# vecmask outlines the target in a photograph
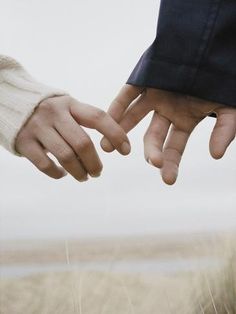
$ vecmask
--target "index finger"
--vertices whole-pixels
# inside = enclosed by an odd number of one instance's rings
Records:
[[[125,112],[132,102],[143,92],[144,88],[142,87],[134,86],[127,84],[123,86],[118,94],[112,102],[108,110],[109,115],[117,122],[119,123],[121,120]],[[101,140],[101,146],[105,151],[110,152],[114,150],[114,148],[111,142],[105,137]]]
[[[108,110],[108,112],[116,122],[120,122],[122,118],[124,113],[131,103],[143,92],[144,88],[143,87],[133,86],[127,84],[123,86],[118,94],[112,102]]]
[[[70,109],[72,115],[77,122],[78,123],[85,127],[95,129],[107,138],[112,143],[112,147],[114,147],[122,154],[127,156],[130,152],[130,145],[129,140],[125,132],[119,124],[107,113],[100,109],[90,105],[77,102],[75,99]]]

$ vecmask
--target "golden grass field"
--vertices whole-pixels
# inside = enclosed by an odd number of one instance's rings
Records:
[[[195,314],[199,313],[212,314],[236,314],[236,308],[236,260],[233,256],[234,244],[234,237],[226,235],[198,235],[184,236],[154,237],[147,237],[132,239],[109,239],[57,241],[13,242],[1,242],[0,266],[9,265],[30,265],[34,264],[45,265],[58,262],[65,263],[67,270],[50,272],[10,278],[2,277],[0,281],[0,314],[122,314],[166,314]],[[108,261],[112,264],[122,260],[131,260],[134,264],[138,260],[149,260],[194,259],[199,260],[204,257],[217,258],[225,265],[221,267],[205,267],[190,271],[169,272],[152,272],[148,270],[140,272],[114,272],[110,269],[100,271],[76,270],[71,267],[75,262]]]

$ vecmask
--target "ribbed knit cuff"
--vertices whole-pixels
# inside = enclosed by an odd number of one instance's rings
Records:
[[[17,154],[15,147],[15,141],[18,133],[22,127],[33,113],[38,104],[49,97],[67,95],[64,91],[46,86],[38,82],[33,78],[15,61],[14,64],[11,59],[8,64],[4,63],[4,67],[0,65],[0,144],[12,153]]]

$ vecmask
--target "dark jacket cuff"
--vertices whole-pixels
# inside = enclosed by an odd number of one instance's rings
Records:
[[[189,65],[171,63],[171,62],[164,60],[155,60],[146,59],[144,55],[140,60],[126,83],[128,84],[150,88],[154,88],[186,94],[207,100],[231,106],[236,107],[236,78],[230,77],[227,74],[214,72],[204,68],[198,69],[197,76],[195,77],[195,81],[191,88],[187,87],[187,82],[191,81],[194,73],[196,72],[196,68]]]

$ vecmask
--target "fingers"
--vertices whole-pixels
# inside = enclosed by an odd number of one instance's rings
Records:
[[[127,133],[131,130],[149,113],[151,109],[148,102],[145,94],[143,94],[135,100],[131,106],[127,109],[119,123],[123,130]],[[103,138],[101,142],[101,145],[104,150],[109,152],[113,151],[113,147],[110,144],[107,138]]]
[[[129,141],[127,136],[121,126],[114,121],[110,115],[103,111],[90,105],[78,103],[79,102],[74,101],[71,110],[72,115],[77,122],[82,125],[86,127],[95,129],[105,136],[111,143],[114,148],[123,155],[128,155],[131,149]]]
[[[163,160],[164,158],[163,166],[161,170],[161,174],[164,182],[169,185],[171,185],[175,183],[178,175],[178,171],[180,162],[184,151],[191,132],[186,132],[178,129],[174,126],[172,124],[172,127],[167,139],[167,141],[164,147],[163,154]]]
[[[82,164],[78,159],[78,158],[71,147],[64,140],[57,132],[56,130],[52,129],[48,129],[44,135],[42,131],[38,137],[40,142],[47,151],[53,154],[57,159],[63,168],[68,172],[77,180],[81,182],[86,181],[87,181],[88,177],[87,176],[87,172],[84,168]]]
[[[141,94],[144,89],[143,87],[139,87],[126,84],[122,87],[120,91],[116,97],[112,102],[108,110],[108,112],[118,123],[122,118],[124,113],[131,103]]]
[[[151,110],[150,104],[149,104],[145,94],[144,94],[139,97],[139,98],[135,100],[131,106],[127,109],[121,121],[120,120],[120,125],[125,132],[127,133],[135,127]]]
[[[232,108],[221,108],[216,111],[217,115],[217,118],[215,126],[212,133],[209,146],[212,157],[216,159],[219,159],[223,157],[226,151],[226,150],[230,144],[234,139],[236,134],[236,110]]]
[[[45,172],[54,177],[61,177],[61,169],[56,167],[48,157],[44,150],[48,151],[54,155],[65,170],[66,170],[79,181],[86,181],[88,172],[92,176],[98,176],[102,169],[102,165],[93,143],[90,138],[81,127],[80,124],[86,127],[92,128],[97,130],[107,137],[112,144],[121,154],[126,155],[130,152],[130,144],[126,134],[119,124],[114,121],[110,115],[99,109],[89,105],[83,104],[68,96],[63,96],[59,97],[51,97],[40,103],[32,116],[27,123],[18,134],[17,139],[21,150],[17,150],[27,156],[37,164],[37,156],[31,156],[28,151],[24,154],[22,150],[29,138],[34,142],[39,144],[38,149],[42,146],[38,158],[44,156],[50,165],[38,167],[42,168],[46,168]]]
[[[112,102],[108,110],[108,114],[117,122],[119,123],[121,120],[126,110],[133,101],[142,93],[143,89],[142,87],[138,87],[126,84],[122,88],[116,97]],[[114,148],[112,144],[109,140],[108,138],[104,137],[101,141],[101,146],[105,152],[110,152],[114,150]]]
[[[120,122],[120,127],[127,133],[135,127],[149,112],[151,110],[146,99],[145,95],[141,95],[140,97],[136,99],[132,105],[127,109],[123,117]],[[104,150],[108,152],[112,152],[114,149],[108,138],[103,138],[101,142],[101,145]]]
[[[160,169],[163,165],[163,156],[162,151],[165,140],[167,136],[170,125],[170,121],[163,117],[159,115],[155,112],[153,116],[152,120],[149,126],[144,137],[144,149],[145,159],[152,165]]]
[[[42,172],[50,177],[55,179],[59,179],[65,176],[67,174],[66,173],[63,168],[59,167],[47,156],[45,151],[39,143],[32,139],[32,140],[25,141],[20,147],[18,151],[21,155],[26,157],[29,160]]]
[[[151,123],[145,135],[144,140],[144,145],[145,159],[152,165],[158,168],[161,168],[161,173],[163,181],[167,184],[171,185],[175,183],[178,175],[178,170],[181,159],[189,137],[192,132],[186,132],[182,130],[178,129],[173,125],[172,126],[169,134],[167,138],[168,132],[171,122],[164,117],[154,113]],[[166,143],[163,150],[162,148],[166,140]]]
[[[63,119],[58,119],[55,123],[55,127],[58,132],[65,140],[73,150],[80,160],[82,164],[85,169],[92,177],[96,177],[100,176],[102,169],[102,164],[94,145],[92,141],[88,135],[76,122],[72,117],[72,116],[68,114],[63,117]]]
[[[125,112],[119,123],[123,130],[127,133],[131,130],[149,113],[151,109],[148,102],[145,94],[143,94],[135,100],[132,104]],[[101,144],[102,148],[106,151],[111,152],[113,149],[108,140],[108,139],[104,138],[103,140],[102,138]]]

